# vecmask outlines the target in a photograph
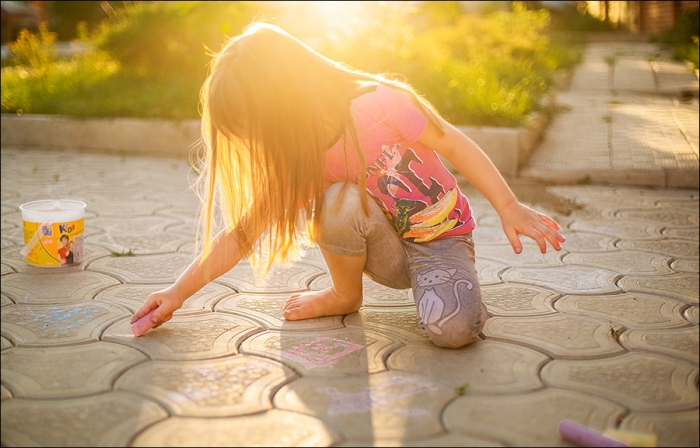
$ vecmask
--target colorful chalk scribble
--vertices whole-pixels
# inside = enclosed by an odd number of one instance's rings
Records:
[[[420,408],[408,408],[396,405],[400,400],[419,393],[432,391],[438,389],[434,385],[421,383],[416,380],[400,378],[394,378],[389,382],[385,382],[375,386],[367,387],[359,393],[344,393],[334,387],[318,388],[318,392],[324,392],[332,397],[328,411],[329,415],[335,415],[367,412],[377,409],[381,409],[393,412],[406,417],[413,417],[428,416],[428,410]]]
[[[283,358],[300,363],[307,369],[320,368],[330,368],[335,361],[351,353],[365,348],[366,346],[342,339],[339,339],[323,336],[299,345],[287,351],[282,353]]]

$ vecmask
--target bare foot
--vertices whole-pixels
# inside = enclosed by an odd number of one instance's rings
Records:
[[[359,310],[362,304],[362,295],[357,299],[348,299],[340,297],[332,287],[324,290],[292,295],[285,305],[283,310],[283,314],[286,320],[298,320],[328,316],[349,314]]]

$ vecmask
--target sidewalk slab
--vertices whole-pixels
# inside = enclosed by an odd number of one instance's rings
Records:
[[[586,183],[653,187],[698,189],[700,185],[698,155],[698,78],[685,63],[674,61],[658,45],[638,40],[610,40],[615,36],[607,36],[606,40],[589,42],[585,50],[583,62],[575,68],[570,85],[557,95],[557,104],[564,109],[554,117],[543,138],[520,173],[520,177],[554,183]]]

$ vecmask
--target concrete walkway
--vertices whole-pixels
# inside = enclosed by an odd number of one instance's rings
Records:
[[[569,87],[557,95],[557,104],[563,109],[555,117],[546,132],[545,137],[531,157],[527,167],[520,172],[522,177],[549,181],[679,188],[698,188],[698,122],[698,77],[685,64],[671,60],[669,53],[656,44],[639,41],[595,41],[588,44],[583,63],[576,67]]]
[[[557,219],[567,239],[562,251],[540,254],[534,242],[525,241],[525,252],[515,256],[502,232],[497,214],[483,197],[464,183],[479,225],[474,234],[482,293],[490,315],[478,342],[459,350],[438,349],[419,330],[414,300],[408,290],[390,290],[366,279],[364,306],[355,314],[296,322],[285,322],[280,309],[291,292],[323,289],[331,283],[327,267],[316,249],[289,269],[278,269],[266,284],[255,281],[245,261],[187,300],[169,323],[138,338],[131,335],[128,321],[150,292],[171,284],[193,258],[198,198],[188,188],[194,174],[185,160],[63,151],[3,146],[1,210],[1,443],[8,446],[570,446],[557,433],[558,424],[565,418],[601,431],[612,428],[655,434],[660,446],[698,446],[698,341],[699,199],[697,190],[594,185],[535,186],[536,194],[520,196]],[[85,200],[85,260],[78,266],[49,269],[29,266],[19,252],[24,244],[20,204],[52,197]],[[568,165],[555,165],[556,170],[588,169],[586,158],[572,157]],[[585,132],[572,126],[565,150],[580,144]],[[566,114],[561,114],[547,139],[554,139]],[[531,184],[513,183],[516,193]]]

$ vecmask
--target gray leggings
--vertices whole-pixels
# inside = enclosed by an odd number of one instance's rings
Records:
[[[400,238],[377,204],[369,198],[370,214],[366,216],[361,207],[359,187],[349,183],[343,191],[343,184],[337,183],[326,189],[324,210],[318,243],[324,250],[335,254],[349,256],[361,256],[367,251],[367,260],[363,271],[369,278],[385,286],[396,289],[412,288],[422,329],[432,342],[441,347],[458,348],[473,342],[481,330],[488,316],[486,309],[482,302],[479,282],[475,267],[474,247],[471,234],[445,238],[423,243],[410,242]]]

